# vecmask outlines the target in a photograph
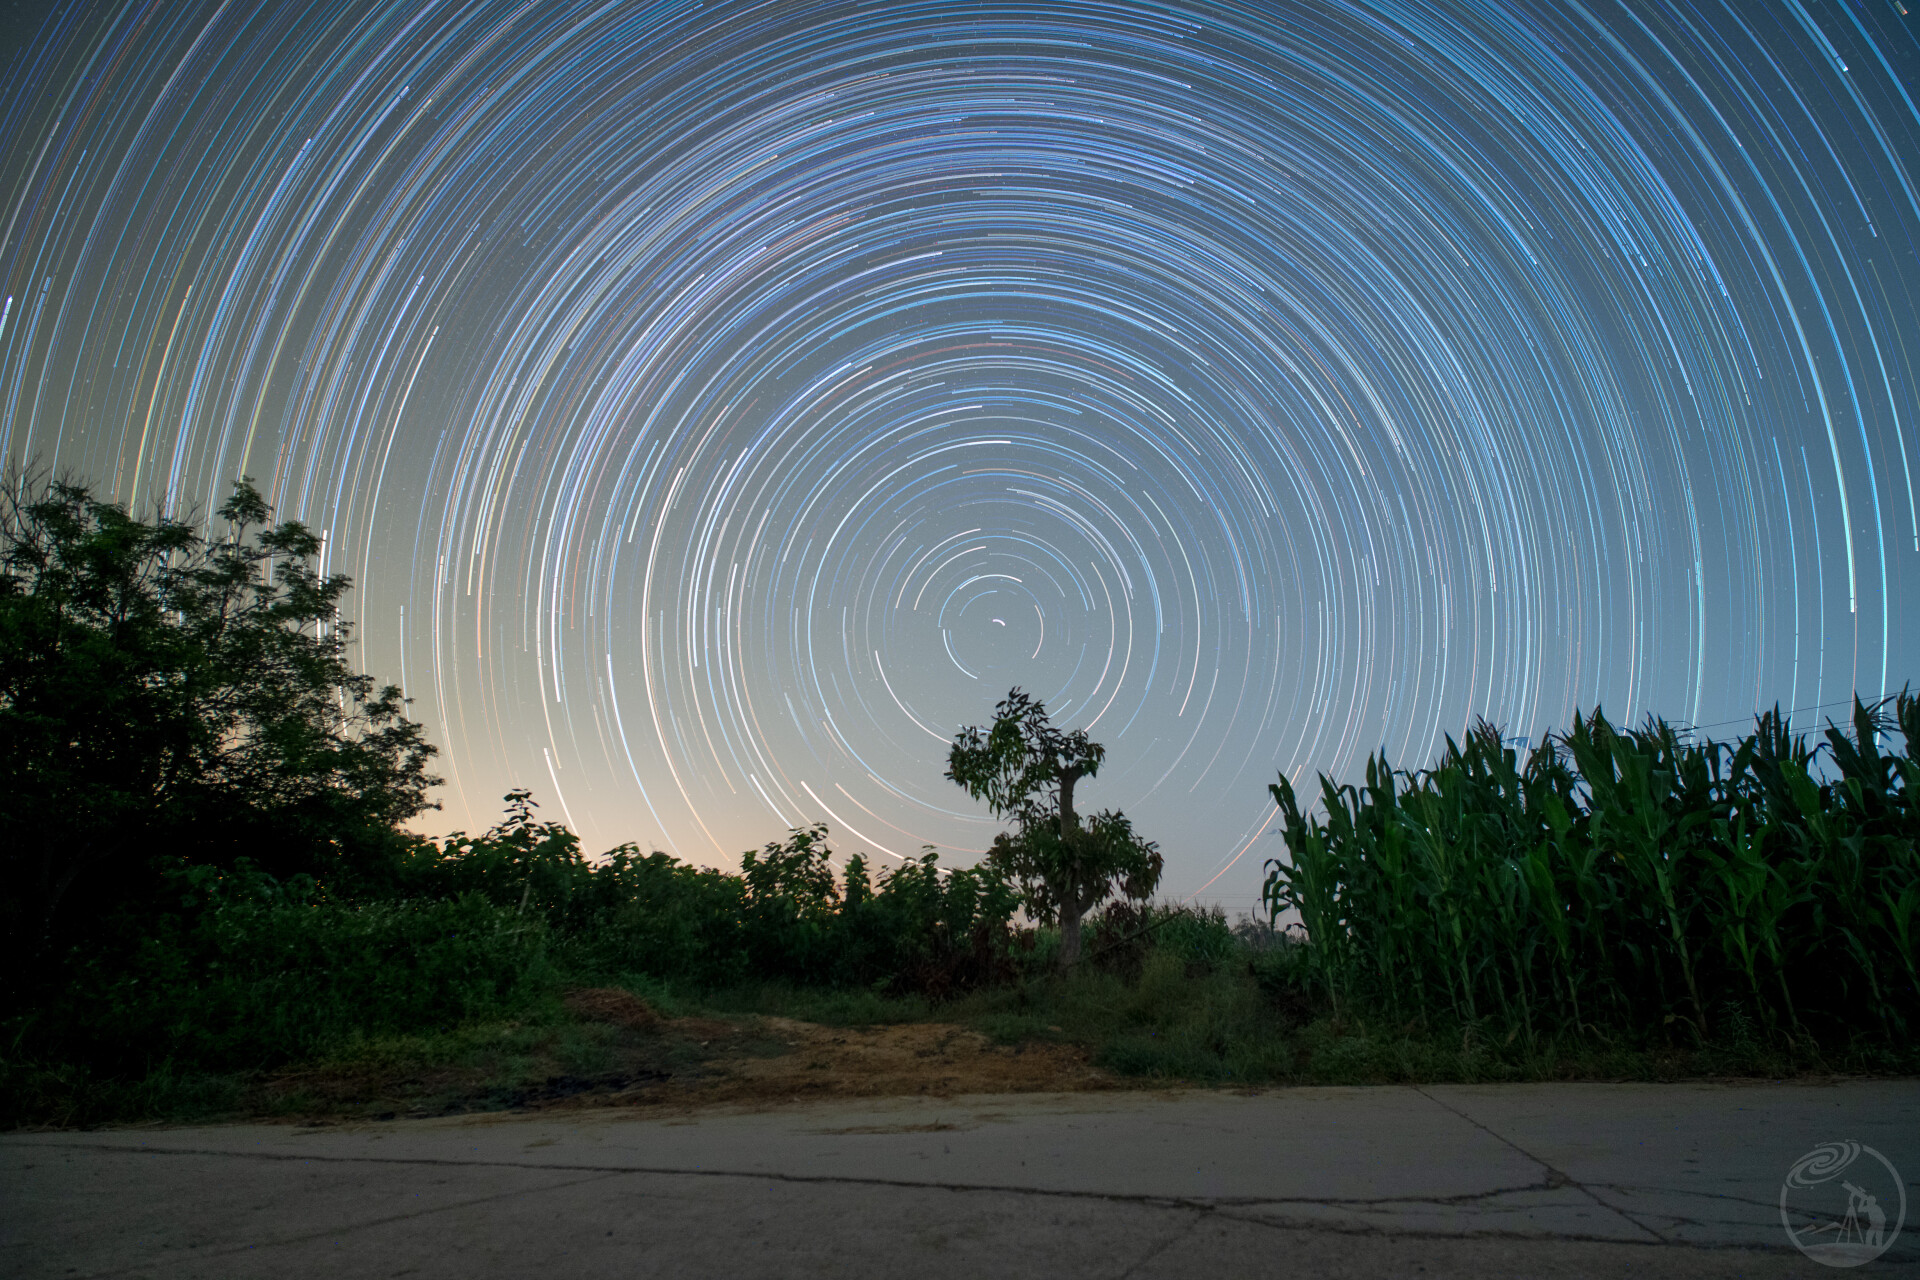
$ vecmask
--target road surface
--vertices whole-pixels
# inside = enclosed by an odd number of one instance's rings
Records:
[[[1239,1276],[1838,1276],[1794,1250],[1780,1221],[1781,1184],[1796,1161],[1820,1144],[1851,1140],[1881,1153],[1906,1180],[1880,1192],[1892,1230],[1898,1194],[1920,1207],[1920,1081],[1861,1081],[1826,1084],[1448,1086],[1000,1095],[830,1102],[754,1110],[604,1110],[308,1127],[241,1125],[0,1136],[0,1273],[25,1277],[593,1277],[888,1276],[924,1278]],[[1920,1222],[1908,1221],[1891,1249],[1852,1276],[1920,1276]]]

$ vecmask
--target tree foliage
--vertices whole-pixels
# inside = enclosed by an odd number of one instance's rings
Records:
[[[401,690],[355,671],[347,659],[348,627],[336,613],[350,579],[315,570],[320,540],[297,521],[269,525],[270,509],[250,481],[238,482],[209,532],[164,514],[146,522],[74,483],[30,484],[18,478],[0,494],[0,786],[10,838],[3,847],[6,928],[43,949],[59,932],[79,929],[152,878],[144,873],[165,856],[210,863],[248,852],[277,874],[324,869],[428,807],[430,743],[406,716]]]
[[[1096,775],[1105,757],[1105,747],[1091,741],[1084,730],[1062,731],[1054,726],[1042,702],[1015,688],[996,708],[992,728],[964,727],[953,741],[946,776],[989,805],[998,817],[1014,819],[1016,828],[995,838],[987,864],[1020,886],[1025,906],[1036,918],[1061,925],[1061,966],[1068,969],[1079,961],[1082,917],[1117,891],[1130,900],[1146,900],[1157,887],[1164,863],[1155,843],[1140,838],[1123,812],[1103,810],[1083,820],[1074,805],[1078,782]]]

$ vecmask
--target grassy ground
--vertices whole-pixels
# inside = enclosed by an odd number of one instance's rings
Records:
[[[941,1005],[866,991],[800,989],[765,983],[702,993],[640,978],[623,984],[638,1015],[570,1009],[557,998],[510,1020],[483,1021],[429,1034],[358,1039],[288,1069],[184,1074],[163,1066],[137,1081],[99,1079],[78,1068],[9,1067],[3,1083],[13,1124],[77,1126],[148,1120],[384,1118],[570,1105],[679,1103],[846,1092],[1201,1085],[1254,1085],[1670,1079],[1920,1073],[1920,1052],[1863,1046],[1836,1050],[1742,1038],[1725,1044],[1688,1044],[1668,1026],[1641,1040],[1527,1040],[1517,1033],[1342,1020],[1258,979],[1248,963],[1199,963],[1154,950],[1129,975],[1089,968],[981,992]],[[884,1028],[898,1028],[884,1083],[851,1079],[886,1050]],[[753,1061],[781,1058],[789,1069],[755,1073]],[[956,1036],[980,1047],[956,1058]],[[849,1038],[872,1052],[847,1058]]]
[[[1696,1045],[1675,1040],[1666,1027],[1636,1043],[1595,1038],[1527,1040],[1516,1032],[1489,1033],[1484,1027],[1424,1027],[1334,1017],[1301,1002],[1278,1001],[1243,967],[1194,965],[1162,951],[1149,954],[1135,982],[1095,971],[975,996],[944,1013],[1006,1041],[1049,1035],[1084,1047],[1094,1063],[1120,1077],[1208,1084],[1350,1084],[1584,1079],[1649,1080],[1722,1076],[1767,1077],[1844,1073],[1912,1073],[1920,1070],[1920,1052],[1901,1053],[1867,1044],[1844,1051],[1760,1042],[1748,1036],[1731,1043]]]

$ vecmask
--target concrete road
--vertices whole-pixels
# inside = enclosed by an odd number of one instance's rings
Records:
[[[608,1111],[372,1123],[332,1128],[237,1126],[0,1136],[0,1273],[10,1276],[294,1277],[665,1276],[1153,1277],[1158,1276],[1820,1276],[1837,1274],[1793,1249],[1780,1221],[1782,1179],[1818,1144],[1852,1139],[1886,1156],[1904,1183],[1861,1156],[1849,1178],[1877,1177],[1890,1232],[1903,1196],[1920,1215],[1920,1081],[1823,1085],[1546,1085],[997,1096],[825,1103],[751,1112]],[[1853,1274],[1920,1276],[1920,1222],[1907,1222],[1892,1249]]]

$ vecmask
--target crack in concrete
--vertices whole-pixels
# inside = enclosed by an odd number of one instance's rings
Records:
[[[1454,1196],[1344,1197],[1188,1197],[1036,1187],[1029,1185],[928,1181],[829,1174],[809,1175],[770,1171],[655,1166],[525,1162],[508,1160],[230,1151],[217,1149],[132,1147],[107,1143],[59,1142],[39,1145],[139,1156],[183,1156],[283,1162],[506,1169],[535,1172],[578,1173],[585,1177],[537,1189],[541,1192],[629,1175],[749,1179],[804,1185],[845,1185],[1091,1200],[1193,1213],[1197,1216],[1183,1231],[1172,1233],[1167,1243],[1134,1264],[1136,1269],[1211,1215],[1275,1230],[1307,1230],[1343,1235],[1452,1240],[1464,1238],[1578,1242],[1712,1251],[1760,1249],[1765,1252],[1791,1252],[1748,1242],[1705,1242],[1674,1239],[1652,1231],[1634,1217],[1597,1199],[1588,1187],[1561,1174],[1562,1182],[1541,1181]],[[1425,1205],[1466,1205],[1491,1197],[1550,1189],[1573,1185],[1600,1209],[1647,1233],[1645,1241],[1577,1232],[1527,1232],[1491,1227],[1461,1233],[1374,1222],[1272,1220],[1243,1212],[1263,1207],[1297,1205],[1339,1209]],[[276,1246],[428,1215],[528,1193],[519,1189],[266,1243]],[[223,1256],[261,1246],[255,1244],[192,1254],[197,1257]],[[1510,1142],[1506,1144],[1545,1168],[1547,1164]],[[91,1274],[102,1277],[122,1275],[134,1267]]]
[[[1189,1219],[1177,1230],[1169,1232],[1160,1244],[1144,1253],[1119,1274],[1118,1280],[1126,1280],[1166,1252],[1179,1241],[1190,1236],[1209,1215],[1204,1209],[1193,1213]]]
[[[1413,1085],[1413,1091],[1541,1167],[1546,1172],[1539,1189],[1555,1189],[1571,1186],[1587,1198],[1597,1209],[1615,1216],[1664,1244],[1679,1243],[1651,1227],[1637,1216],[1628,1211],[1609,1204],[1588,1187],[1544,1159],[1460,1109],[1429,1093],[1424,1086]]]
[[[1542,1183],[1523,1183],[1453,1196],[1312,1197],[1302,1196],[1183,1197],[1160,1194],[1091,1191],[1007,1184],[868,1177],[844,1174],[802,1174],[742,1169],[563,1162],[528,1162],[499,1159],[454,1159],[427,1156],[339,1155],[291,1152],[286,1153],[176,1147],[132,1147],[115,1144],[64,1142],[38,1144],[44,1146],[136,1155],[187,1156],[310,1163],[406,1165],[463,1168],[495,1168],[604,1174],[631,1173],[716,1177],[764,1178],[801,1184],[821,1183],[1024,1193],[1204,1208],[1220,1205],[1306,1204],[1335,1206],[1416,1204],[1463,1205],[1481,1199],[1544,1189]]]
[[[189,1246],[174,1250],[176,1256],[158,1261],[87,1273],[85,1280],[97,1280],[210,1259],[237,1255],[263,1248],[276,1248],[431,1216],[440,1213],[508,1199],[526,1193],[526,1188],[489,1194],[308,1232],[222,1247],[203,1249]],[[557,1183],[538,1189],[542,1191],[564,1190],[617,1176],[613,1173],[598,1173]],[[127,1150],[123,1148],[106,1148],[110,1150]]]

